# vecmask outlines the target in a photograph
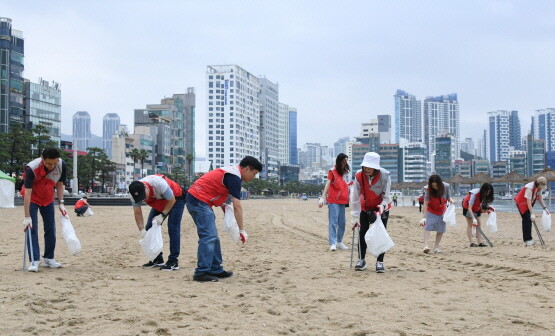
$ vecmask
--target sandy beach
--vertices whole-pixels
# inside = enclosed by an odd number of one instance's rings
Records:
[[[553,233],[542,233],[546,246],[523,247],[520,218],[516,213],[498,213],[498,233],[491,234],[484,228],[495,247],[468,248],[464,220],[458,208],[457,227],[448,229],[442,242],[443,253],[426,255],[422,253],[422,229],[417,224],[421,217],[417,207],[394,207],[387,227],[396,246],[385,255],[386,274],[378,274],[373,271],[374,258],[368,254],[369,269],[360,273],[349,268],[350,251],[328,251],[327,234],[327,206],[319,210],[315,200],[244,200],[245,221],[250,240],[244,245],[235,245],[222,229],[223,213],[216,209],[225,268],[234,272],[233,277],[214,283],[198,283],[191,280],[196,261],[197,235],[191,218],[186,211],[182,223],[180,270],[171,272],[140,268],[146,260],[138,246],[139,234],[134,221],[131,207],[95,207],[94,217],[77,218],[68,205],[73,223],[83,249],[77,256],[70,255],[61,234],[61,226],[58,218],[56,259],[64,265],[61,269],[40,268],[38,273],[22,272],[23,247],[22,208],[0,209],[4,229],[0,239],[0,294],[0,335],[364,335],[553,335],[555,328],[555,261]],[[343,241],[351,247],[351,232],[348,228]],[[167,232],[164,227],[164,255],[168,254]],[[149,207],[142,207],[146,217]],[[43,239],[41,235],[40,242],[42,255]]]

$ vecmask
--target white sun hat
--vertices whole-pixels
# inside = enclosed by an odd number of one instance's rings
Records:
[[[362,167],[366,167],[381,170],[380,163],[380,155],[374,152],[369,152],[364,155],[364,158],[361,164]]]

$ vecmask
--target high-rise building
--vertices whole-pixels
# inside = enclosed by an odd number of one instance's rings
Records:
[[[284,143],[279,143],[279,85],[263,77],[259,79],[259,89],[258,94],[260,113],[260,146],[261,162],[263,165],[263,170],[261,173],[261,178],[272,179],[277,179],[279,174],[278,167],[278,154],[280,146],[284,147]]]
[[[438,134],[452,134],[454,137],[454,146],[455,158],[460,157],[460,129],[459,106],[456,93],[433,97],[427,97],[424,101],[424,127],[424,141],[428,149],[428,159],[430,159],[433,152],[436,147],[434,142]]]
[[[297,108],[289,107],[288,117],[289,121],[288,120],[287,145],[287,150],[286,154],[289,153],[289,164],[295,165],[299,164],[298,154],[297,139]]]
[[[403,169],[402,162],[404,161],[403,156],[403,151],[399,149],[399,144],[380,144],[379,147],[380,162],[380,166],[384,168],[390,172],[391,180],[392,183],[403,182]]]
[[[402,149],[403,153],[403,178],[402,182],[418,182],[427,181],[427,172],[426,168],[427,156],[426,146],[422,143],[410,143],[405,145]]]
[[[89,113],[85,111],[77,111],[73,116],[73,137],[74,149],[81,151],[86,151],[89,147],[91,139],[91,119]]]
[[[289,135],[290,131],[289,126],[289,105],[279,102],[278,105],[278,125],[277,129],[278,133],[278,138],[277,142],[284,145],[278,146],[277,158],[279,166],[288,164],[290,159],[290,146]],[[280,172],[281,175],[281,169]]]
[[[509,122],[510,133],[509,138],[509,146],[513,147],[515,151],[516,150],[521,150],[522,148],[521,130],[521,126],[518,114],[518,111],[510,111]]]
[[[27,80],[25,82],[25,122],[28,128],[32,129],[38,125],[44,126],[47,130],[51,140],[57,143],[58,148],[61,140],[61,93],[59,83],[52,81],[51,85],[49,81],[39,79],[38,83],[34,83]]]
[[[108,158],[111,158],[112,154],[112,136],[118,133],[119,128],[120,124],[120,116],[116,113],[107,113],[103,119],[103,148]]]
[[[244,156],[248,155],[261,159],[260,146],[260,105],[258,97],[259,86],[259,78],[253,75],[244,69],[236,65],[212,65],[207,67],[207,141],[208,159],[213,162],[213,169],[234,164],[239,164]]]
[[[435,173],[439,175],[443,181],[453,176],[454,165],[456,152],[456,141],[454,135],[447,133],[436,137],[435,142],[435,148],[434,165]]]
[[[473,155],[477,155],[475,149],[474,142],[472,138],[465,138],[465,140],[461,142],[461,151],[463,151]]]
[[[421,101],[416,99],[415,97],[402,90],[398,90],[394,96],[395,102],[395,143],[399,144],[402,137],[409,142],[422,142],[423,138],[422,129],[422,124]]]
[[[392,143],[391,128],[391,116],[389,115],[379,115],[377,116],[378,124],[378,132],[380,135],[380,143],[384,144],[388,144]]]
[[[527,175],[531,176],[544,169],[546,165],[545,159],[546,147],[546,141],[542,139],[535,139],[529,134],[526,139],[527,165]]]
[[[488,158],[491,162],[498,161],[504,161],[508,160],[510,150],[517,150],[521,148],[520,128],[520,124],[518,116],[518,111],[513,111],[500,110],[496,111],[488,112],[489,131],[488,133],[489,137],[488,146],[489,149]]]
[[[333,156],[336,157],[341,153],[342,153],[346,154],[347,150],[347,143],[349,142],[350,138],[348,137],[341,137],[343,138],[339,138],[334,144],[334,151]]]
[[[540,139],[545,141],[546,149],[547,151],[551,151],[555,150],[555,108],[547,108],[543,109],[535,110],[535,114],[532,118],[532,123],[531,134],[534,139]]]

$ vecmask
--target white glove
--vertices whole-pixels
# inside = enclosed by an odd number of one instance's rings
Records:
[[[351,215],[351,223],[352,225],[359,224],[359,216],[353,215]]]
[[[32,221],[31,217],[25,217],[23,221],[24,230],[26,230],[28,226],[31,228],[32,228]]]
[[[156,216],[152,219],[155,221],[156,221],[157,225],[160,225],[161,226],[166,216],[162,215],[164,214],[160,214]]]
[[[378,211],[377,214],[378,215],[382,215],[384,211],[384,206],[381,204],[377,206]]]
[[[420,225],[421,227],[425,226],[426,222],[426,218],[422,218],[419,223],[419,227]]]
[[[140,231],[140,236],[142,240],[145,236],[147,232],[144,228]]]
[[[472,220],[472,224],[473,226],[477,226],[478,225],[477,220],[478,219],[474,218]]]
[[[246,231],[244,230],[240,230],[239,232],[240,236],[240,240],[241,240],[243,244],[247,241],[248,237],[248,235]]]
[[[325,201],[323,197],[320,197],[318,202],[318,206],[321,208],[325,203]]]
[[[63,203],[60,203],[59,205],[59,209],[62,215],[62,216],[67,217],[67,212],[65,208]]]
[[[535,218],[535,214],[531,214],[530,217],[531,221],[534,221],[535,223],[536,216]]]

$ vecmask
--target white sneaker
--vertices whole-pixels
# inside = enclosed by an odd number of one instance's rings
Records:
[[[535,241],[533,240],[527,240],[529,241],[525,241],[524,244],[526,246],[531,246],[535,245]]]
[[[60,268],[62,265],[54,259],[52,259],[44,258],[43,261],[42,266],[46,267],[55,268]]]
[[[342,250],[347,250],[349,249],[344,243],[340,242],[337,245],[338,248]]]
[[[330,244],[330,251],[336,251],[336,244],[332,244],[331,246]]]
[[[39,268],[39,261],[34,261],[32,262],[31,262],[27,270],[31,272],[38,272]]]

